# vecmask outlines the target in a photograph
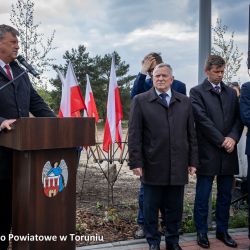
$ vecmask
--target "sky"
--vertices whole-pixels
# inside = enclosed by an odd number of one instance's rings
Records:
[[[164,61],[170,64],[173,68],[175,78],[186,83],[188,90],[192,87],[198,84],[198,52],[199,8],[199,0],[85,0],[35,0],[35,22],[40,23],[39,27],[39,31],[45,34],[45,37],[49,37],[54,29],[56,30],[54,46],[58,48],[49,55],[56,59],[55,63],[60,64],[66,64],[62,57],[66,50],[71,50],[71,48],[76,48],[81,44],[85,45],[91,56],[102,55],[116,51],[126,63],[130,64],[130,69],[129,74],[136,74],[140,71],[142,58],[148,53],[153,51],[161,53]],[[235,35],[234,39],[239,49],[243,54],[242,66],[237,76],[234,80],[240,79],[241,83],[249,81],[248,71],[246,66],[248,46],[249,0],[212,0],[212,25],[215,25],[217,17],[221,19],[223,24],[227,25],[230,32],[234,31]],[[1,23],[11,24],[9,20],[11,5],[17,1],[11,0],[1,2],[0,15]],[[52,68],[48,75],[55,77],[56,73]]]

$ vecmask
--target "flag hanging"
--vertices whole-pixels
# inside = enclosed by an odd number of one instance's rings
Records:
[[[99,118],[99,116],[97,110],[96,105],[93,94],[88,74],[86,74],[86,78],[87,82],[86,87],[85,99],[86,109],[84,112],[84,117],[95,117],[95,121],[98,122]]]
[[[58,73],[62,83],[62,96],[61,100],[59,113],[58,116],[61,117],[80,117],[80,111],[86,109],[85,103],[81,93],[80,87],[77,81],[71,62],[69,62],[67,71],[65,79],[59,70],[57,70]]]
[[[112,57],[111,70],[110,74],[109,87],[108,95],[107,108],[107,114],[104,131],[103,148],[104,151],[108,152],[111,144],[118,143],[121,148],[122,134],[122,130],[121,123],[123,114],[122,113],[122,107],[120,97],[119,89],[117,83],[115,68],[115,58],[113,53]]]
[[[58,74],[60,80],[62,84],[61,99],[60,106],[59,110],[58,117],[62,118],[65,115],[66,118],[66,114],[70,114],[70,107],[69,105],[65,105],[70,101],[66,100],[67,98],[66,92],[65,89],[66,84],[65,83],[65,79],[62,74],[60,70],[57,67],[56,70]]]

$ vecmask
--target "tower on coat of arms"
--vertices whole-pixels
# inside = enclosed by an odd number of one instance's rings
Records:
[[[61,163],[55,162],[51,165],[50,161],[46,162],[43,168],[42,177],[42,181],[44,192],[44,194],[48,197],[52,197],[56,196],[58,192],[62,192],[65,187],[66,187],[68,179],[68,169],[65,161],[63,159],[59,162]]]

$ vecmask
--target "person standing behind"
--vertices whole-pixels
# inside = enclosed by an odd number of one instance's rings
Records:
[[[249,203],[250,205],[250,135],[249,130],[250,132],[250,82],[247,82],[243,84],[241,88],[240,106],[240,110],[241,118],[243,123],[248,129],[245,152],[247,156],[248,165],[247,176],[247,181],[248,201],[248,205]],[[249,205],[248,212],[248,229],[249,227],[248,236],[250,240],[250,206]]]
[[[131,98],[132,98],[136,95],[144,92],[149,90],[153,85],[152,78],[152,73],[156,65],[157,65],[163,62],[162,58],[159,53],[153,52],[151,52],[145,56],[142,62],[142,65],[140,73],[138,74],[136,79],[134,82],[131,92]],[[171,88],[178,92],[183,94],[186,95],[186,86],[183,82],[173,79],[173,81],[171,85]],[[149,76],[149,78],[146,77]]]
[[[238,156],[239,166],[239,174],[235,177],[243,178],[247,177],[247,165],[248,165],[247,161],[247,157],[245,153],[246,139],[247,130],[246,126],[243,130],[242,136],[241,137],[237,145]],[[237,96],[240,102],[240,98],[241,88],[238,82],[231,82],[227,85],[232,88],[236,91]]]
[[[132,98],[136,95],[144,92],[149,90],[153,85],[152,78],[152,73],[156,65],[163,63],[163,62],[162,58],[160,54],[155,52],[150,52],[152,53],[147,54],[142,61],[142,63],[141,72],[138,74],[131,91],[131,98]],[[138,200],[139,206],[137,219],[137,223],[139,227],[134,236],[136,239],[145,238],[144,227],[143,204],[144,198],[144,190],[143,183],[141,183]],[[174,79],[170,87],[174,90],[182,94],[186,95],[186,85],[180,81]],[[164,234],[165,226],[164,211],[161,211],[161,215],[162,219],[161,224],[161,229]],[[146,78],[149,77],[151,78]]]
[[[239,83],[237,82],[229,82],[228,85],[229,87],[233,88],[236,92],[238,98],[240,98],[240,93],[241,89]]]
[[[55,115],[35,90],[32,86],[27,73],[0,91],[0,130],[11,130],[12,125],[18,117],[28,117],[30,111],[34,116],[47,117],[55,117]],[[6,240],[0,242],[0,250],[7,250],[8,246],[8,236],[11,230],[12,218],[12,150],[4,147],[0,147],[0,195],[1,199],[0,212],[0,235],[6,236]],[[17,35],[18,37],[19,34],[17,30],[10,26],[2,24],[0,27],[0,85],[1,87],[7,84],[12,79],[16,77],[24,71],[15,60],[17,56],[19,48]]]
[[[193,108],[196,127],[198,144],[200,165],[197,169],[197,174],[196,192],[194,208],[194,219],[197,232],[197,241],[198,245],[204,248],[209,248],[210,244],[207,237],[208,227],[207,221],[208,215],[208,203],[213,181],[216,175],[217,179],[216,219],[216,238],[220,240],[226,245],[230,247],[237,247],[237,244],[228,233],[228,228],[229,212],[231,200],[231,193],[233,181],[233,176],[239,172],[236,142],[240,140],[243,126],[240,120],[239,111],[239,102],[235,91],[231,88],[225,85],[222,81],[225,67],[225,63],[224,59],[216,55],[210,55],[207,59],[205,65],[205,72],[207,76],[203,83],[191,89],[190,96]]]
[[[154,68],[153,75],[153,87],[147,92],[134,96],[130,112],[128,136],[129,166],[135,175],[140,176],[144,186],[144,225],[146,236],[150,250],[160,250],[160,245],[161,237],[158,231],[158,212],[163,203],[165,211],[166,229],[165,237],[167,250],[181,250],[179,243],[179,230],[181,225],[183,208],[184,185],[188,182],[188,173],[194,174],[198,160],[197,144],[192,109],[190,101],[187,97],[171,89],[171,84],[173,80],[172,73],[172,68],[167,64],[161,63]]]

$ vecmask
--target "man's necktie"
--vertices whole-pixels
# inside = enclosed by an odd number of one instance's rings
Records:
[[[169,106],[169,100],[170,102],[169,97],[170,96],[166,93],[162,93],[158,96],[160,96],[163,102],[166,106]]]
[[[221,90],[220,86],[216,85],[214,88],[214,90],[218,93],[222,92],[221,91]]]
[[[7,74],[10,80],[14,79],[13,78],[11,74],[10,67],[7,63],[4,67],[5,67],[6,71]]]

